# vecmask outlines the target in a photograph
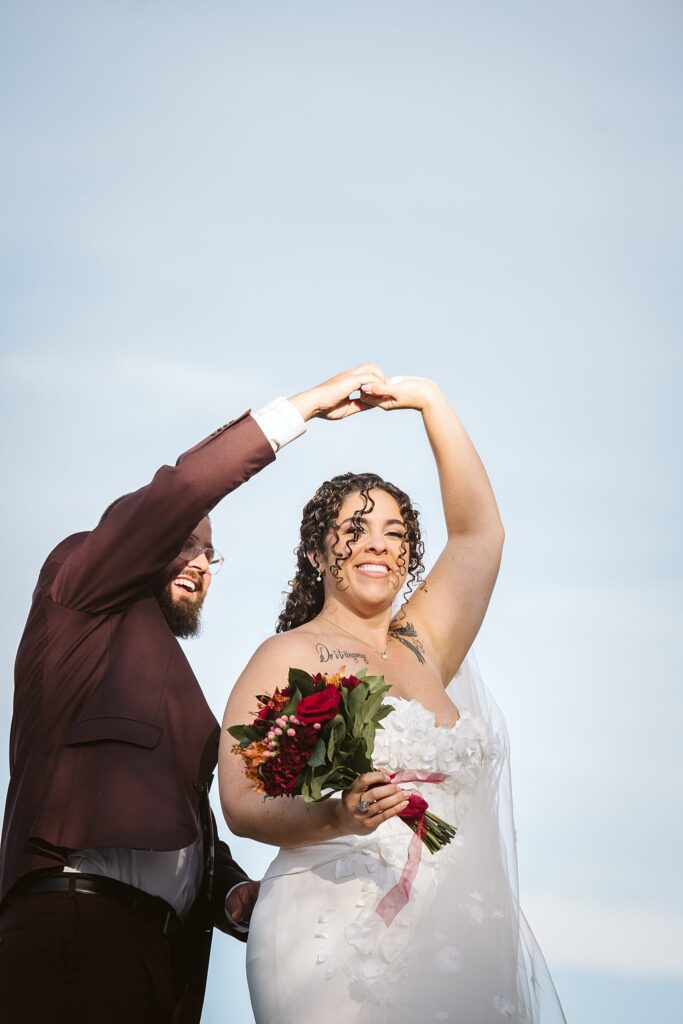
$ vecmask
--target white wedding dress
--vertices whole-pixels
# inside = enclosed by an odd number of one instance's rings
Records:
[[[434,855],[421,846],[421,860],[407,903],[388,926],[376,911],[380,900],[399,880],[413,833],[404,822],[392,818],[367,837],[351,837],[314,845],[280,850],[266,873],[252,918],[247,949],[247,974],[256,1024],[421,1024],[440,1021],[450,1024],[556,1024],[565,1020],[544,960],[518,905],[516,858],[511,802],[507,734],[502,716],[469,661],[449,686],[448,693],[462,717],[454,728],[435,726],[434,715],[417,702],[385,697],[394,708],[377,733],[373,762],[378,768],[434,770],[449,775],[445,783],[411,783],[428,801],[432,810],[459,829],[453,842]]]

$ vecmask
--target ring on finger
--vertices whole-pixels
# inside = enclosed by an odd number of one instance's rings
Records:
[[[358,813],[364,814],[368,812],[373,803],[365,800],[363,796],[361,796],[358,801],[357,808]]]

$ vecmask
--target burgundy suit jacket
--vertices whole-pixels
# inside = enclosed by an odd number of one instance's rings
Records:
[[[0,851],[0,901],[26,872],[60,866],[67,850],[102,846],[174,851],[197,840],[199,804],[206,797],[216,763],[220,730],[180,645],[169,628],[153,592],[165,573],[168,580],[182,566],[178,556],[187,538],[218,501],[274,459],[272,448],[255,421],[246,413],[181,456],[174,467],[162,466],[149,484],[123,500],[96,529],[67,538],[54,549],[41,570],[16,660],[14,709],[10,743],[10,777]],[[192,917],[194,927],[210,935],[210,920],[228,931],[222,904],[227,889],[245,876],[223,843],[212,851],[214,869],[205,871],[203,890]],[[207,964],[193,965],[203,987]],[[209,848],[216,829],[209,827]],[[201,960],[208,961],[207,942]]]

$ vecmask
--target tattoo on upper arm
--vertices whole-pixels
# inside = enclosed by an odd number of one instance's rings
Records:
[[[351,661],[355,663],[361,661],[368,665],[368,658],[364,653],[360,652],[344,650],[337,648],[332,650],[319,641],[316,645],[316,649],[321,663],[325,663],[337,659],[343,661]]]
[[[413,652],[420,664],[425,664],[424,646],[418,636],[417,632],[412,623],[408,622],[404,625],[392,624],[389,631],[390,636],[397,640]]]

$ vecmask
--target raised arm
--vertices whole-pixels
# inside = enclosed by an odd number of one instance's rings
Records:
[[[246,414],[237,420],[223,427],[179,458],[175,466],[161,466],[149,484],[124,498],[103,522],[94,529],[60,569],[51,585],[50,595],[56,602],[72,608],[94,613],[108,610],[134,598],[150,581],[176,558],[193,530],[221,499],[274,459],[273,449],[253,418]]]
[[[148,485],[125,497],[104,521],[92,531],[60,568],[50,587],[50,598],[65,606],[93,613],[110,610],[132,599],[177,557],[193,530],[221,499],[273,460],[281,441],[272,436],[264,415],[256,420],[247,413],[222,427],[180,457],[175,466],[162,466]],[[367,405],[351,397],[363,383],[384,380],[381,370],[372,363],[366,363],[345,371],[289,399],[301,424],[315,417],[336,420],[366,410]]]
[[[462,424],[441,390],[433,381],[415,377],[394,377],[382,384],[370,384],[363,388],[367,401],[385,410],[412,409],[420,411],[437,466],[448,541],[422,586],[411,597],[406,608],[407,616],[431,654],[446,685],[459,668],[481,625],[494,587],[500,563],[504,533],[495,498],[485,469]]]
[[[286,685],[289,667],[302,667],[310,657],[310,647],[291,634],[271,638],[258,649],[235,684],[226,707],[219,749],[219,783],[221,803],[225,819],[232,833],[276,846],[304,846],[352,834],[362,835],[374,830],[381,822],[403,810],[408,803],[399,787],[387,782],[388,776],[382,772],[367,773],[359,777],[341,799],[332,798],[321,803],[306,804],[301,797],[264,797],[256,792],[252,782],[245,775],[242,758],[231,750],[235,741],[226,730],[231,726],[250,722],[257,707],[257,695]],[[359,798],[370,786],[374,786],[372,810],[363,815],[356,811]]]

